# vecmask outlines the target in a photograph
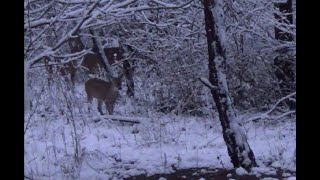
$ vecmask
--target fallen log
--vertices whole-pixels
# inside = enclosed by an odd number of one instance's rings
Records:
[[[99,122],[100,120],[107,119],[115,121],[123,122],[128,123],[138,124],[142,121],[147,120],[147,118],[135,117],[127,117],[123,116],[107,115],[103,115],[101,116],[97,116],[93,118],[94,122]]]

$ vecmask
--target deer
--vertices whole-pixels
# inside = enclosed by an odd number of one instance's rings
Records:
[[[90,74],[94,74],[96,70],[100,67],[102,67],[102,65],[97,55],[95,54],[87,54],[83,57],[83,61],[81,63],[81,67],[87,70]]]
[[[114,106],[119,96],[119,90],[121,90],[122,77],[124,76],[123,72],[120,76],[116,77],[112,77],[110,78],[110,82],[105,81],[101,79],[96,78],[92,78],[90,79],[85,82],[85,89],[87,96],[87,102],[91,104],[93,100],[93,98],[96,98],[98,102],[98,110],[101,115],[103,115],[102,108],[103,101],[109,114],[110,115],[114,114],[113,113]]]
[[[59,59],[55,58],[52,58],[50,61],[50,57],[47,57],[47,56],[43,58],[44,62],[45,69],[47,72],[49,77],[48,78],[48,85],[50,86],[53,80],[52,75],[56,73],[57,73],[63,77],[64,77],[66,81],[70,83],[71,82],[73,86],[75,83],[75,72],[76,70],[73,63],[72,62],[68,62],[63,64],[57,64],[59,63]],[[49,64],[49,62],[52,62],[56,64],[52,65],[54,64]],[[70,79],[67,77],[70,76]]]

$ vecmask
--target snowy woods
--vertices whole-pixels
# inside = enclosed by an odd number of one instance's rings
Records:
[[[295,124],[296,68],[296,45],[295,0],[276,0],[272,1],[254,0],[239,1],[225,0],[24,0],[24,63],[25,117],[24,121],[25,155],[25,169],[24,174],[26,179],[122,179],[140,175],[173,174],[181,169],[200,168],[230,171],[230,177],[245,175],[275,177],[282,171],[281,177],[287,178],[295,175]],[[201,170],[203,177],[207,174]]]

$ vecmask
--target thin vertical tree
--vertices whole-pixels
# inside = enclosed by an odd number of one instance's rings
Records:
[[[280,88],[280,92],[282,96],[286,96],[291,93],[295,91],[295,64],[294,66],[295,59],[295,55],[291,49],[286,47],[277,50],[278,56],[274,60],[275,74],[278,80]],[[286,2],[276,3],[273,5],[280,10],[276,13],[274,15],[278,25],[275,26],[275,39],[280,41],[287,42],[293,42],[294,38],[292,34],[287,30],[293,23],[292,4],[292,0],[287,0]],[[295,109],[296,106],[295,101],[286,101],[290,109]]]
[[[208,57],[209,79],[204,78],[200,78],[200,81],[207,86],[210,90],[218,112],[220,122],[222,126],[224,140],[227,146],[228,153],[231,159],[232,164],[236,167],[242,167],[248,170],[257,165],[254,154],[248,143],[246,134],[242,126],[237,121],[236,116],[226,80],[226,61],[225,38],[224,15],[222,8],[222,0],[203,0],[204,4],[205,26],[207,38],[208,49],[209,59]]]

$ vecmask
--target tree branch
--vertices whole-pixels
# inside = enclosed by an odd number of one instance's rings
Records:
[[[106,119],[110,119],[114,121],[119,121],[123,122],[132,123],[138,124],[141,122],[139,121],[144,121],[148,120],[148,118],[134,117],[126,117],[122,116],[108,115],[104,115],[102,116],[98,116],[93,118],[95,122],[96,122],[100,120]]]
[[[217,87],[211,84],[207,78],[201,77],[198,79],[207,87],[212,90],[216,91],[219,89]]]
[[[278,100],[276,104],[268,111],[257,116],[255,116],[250,118],[245,122],[243,123],[245,124],[249,123],[249,122],[258,120],[263,119],[272,119],[276,120],[286,116],[292,114],[296,112],[295,110],[293,111],[289,111],[282,114],[278,116],[270,116],[269,114],[273,111],[274,111],[277,106],[283,101],[290,98],[291,97],[297,94],[296,93],[295,91],[294,93],[292,93]]]

